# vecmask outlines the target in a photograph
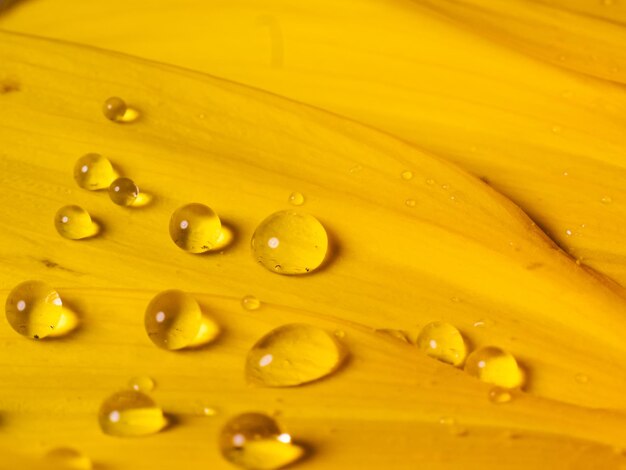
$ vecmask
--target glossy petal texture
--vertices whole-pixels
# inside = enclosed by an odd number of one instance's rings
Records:
[[[0,338],[10,355],[0,372],[3,464],[16,468],[35,468],[33,441],[56,446],[69,443],[110,468],[172,468],[180,464],[180,449],[185,448],[189,468],[231,468],[208,443],[230,416],[246,410],[278,410],[291,433],[315,451],[299,468],[415,468],[415,462],[428,462],[429,468],[508,466],[514,468],[542,466],[550,455],[555,466],[615,468],[621,458],[612,448],[624,446],[626,380],[623,375],[625,302],[622,289],[581,267],[559,249],[510,201],[458,168],[383,133],[303,105],[208,76],[106,52],[0,32],[1,73],[20,83],[19,89],[1,95],[0,130],[4,217],[1,226],[2,286],[15,285],[15,278],[47,278],[83,314],[80,334],[36,348],[5,326],[0,326]],[[242,377],[246,351],[267,330],[284,324],[286,320],[341,332],[353,359],[338,376],[293,390],[249,388]],[[339,248],[326,269],[296,280],[258,268],[250,258],[248,242],[260,217],[287,207],[287,197],[296,188],[307,195],[307,211],[321,215]],[[496,406],[487,399],[491,386],[415,351],[415,347],[374,329],[409,330],[432,321],[447,321],[466,333],[471,345],[493,344],[512,352],[529,371],[528,389],[505,406]],[[174,354],[148,345],[140,313],[159,290],[183,288],[215,315],[228,334],[204,353]],[[158,380],[159,406],[182,419],[169,430],[126,445],[100,434],[94,415],[103,397],[140,372]],[[121,211],[103,196],[76,188],[71,171],[74,159],[89,148],[100,148],[130,174],[159,191],[148,211]],[[185,202],[201,199],[210,184],[213,202],[238,235],[223,255],[188,256],[171,242],[166,227],[172,211]],[[68,198],[89,204],[109,230],[86,244],[60,243],[48,215]],[[131,125],[112,125],[99,112],[103,99],[117,93],[140,107],[143,118]],[[198,403],[208,398],[221,413],[214,418],[195,416]],[[264,308],[247,312],[239,303],[252,289]],[[468,432],[461,438],[439,422],[449,415]],[[490,328],[473,328],[474,322],[489,317]],[[585,385],[575,382],[577,373],[590,377]],[[409,167],[414,176],[408,181],[399,176]],[[413,208],[404,203],[409,197],[417,201]]]

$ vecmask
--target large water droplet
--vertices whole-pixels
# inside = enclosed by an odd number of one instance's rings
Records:
[[[51,450],[47,453],[45,458],[48,468],[56,470],[92,470],[93,466],[91,459],[76,449],[65,447],[60,447]]]
[[[106,399],[101,406],[98,417],[100,426],[103,432],[110,435],[125,437],[147,435],[157,433],[166,426],[167,422],[160,407],[158,407],[152,399],[143,393],[135,390],[124,390],[113,395]]]
[[[468,356],[465,366],[465,371],[471,375],[476,377],[485,382],[490,383],[505,388],[515,388],[522,385],[524,376],[522,371],[513,355],[508,352],[496,347],[490,346],[477,349]]]
[[[266,218],[257,228],[252,238],[252,251],[257,260],[270,271],[287,275],[305,274],[314,270],[320,266],[324,260],[328,246],[328,240],[326,232],[321,223],[314,217],[304,213],[289,210],[275,213]]]
[[[205,205],[197,203],[190,203],[179,208],[172,214],[169,227],[170,235],[175,244],[185,251],[192,253],[202,253],[210,250],[219,243],[222,230],[221,222],[218,216],[212,209]]]
[[[340,366],[345,356],[345,351],[333,335],[318,327],[302,324],[289,324],[274,329],[258,341],[249,352],[246,361],[246,377],[249,382],[261,385],[275,387],[294,386],[317,380],[330,374]]]
[[[209,317],[203,314],[197,302],[190,294],[177,290],[170,290],[159,293],[155,296],[146,309],[144,321],[147,334],[154,344],[164,349],[175,350],[188,347],[204,345],[214,340],[219,335],[219,326]]]
[[[55,227],[58,233],[65,238],[75,240],[87,238],[97,235],[99,228],[97,224],[92,219],[90,215],[86,210],[79,206],[73,205],[68,205],[59,209],[55,215],[54,221]]]
[[[430,356],[447,363],[457,366],[461,365],[464,361],[467,353],[466,345],[463,337],[457,328],[450,324],[443,322],[433,322],[428,324],[423,328],[418,337],[416,343],[418,348]]]
[[[116,177],[116,174],[110,161],[105,157],[96,153],[88,153],[77,160],[74,167],[74,178],[80,187],[89,190],[96,190],[108,188]]]
[[[253,470],[269,470],[281,468],[298,460],[304,455],[304,449],[293,443],[290,435],[282,431],[274,419],[264,414],[258,413],[246,413],[235,417],[226,423],[221,432],[219,440],[220,451],[226,460],[240,467]]]
[[[6,301],[6,316],[9,323],[14,330],[20,334],[35,339],[43,338],[52,334],[57,326],[62,320],[64,310],[62,306],[62,301],[57,291],[45,282],[32,280],[23,282],[11,290]]]

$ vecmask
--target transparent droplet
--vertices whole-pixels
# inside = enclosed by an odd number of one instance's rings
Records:
[[[406,201],[405,199],[405,204],[409,207],[415,207],[416,203],[417,202],[413,199],[407,199]]]
[[[304,324],[289,324],[277,328],[273,330],[259,340],[248,353],[246,361],[246,377],[248,382],[260,385],[275,387],[294,386],[320,379],[334,372],[342,363],[345,357],[344,350],[337,341],[335,336],[320,328]]]
[[[169,229],[170,235],[175,244],[185,251],[192,253],[202,253],[210,250],[218,244],[222,232],[222,228],[220,220],[218,216],[212,209],[205,205],[197,203],[191,203],[178,208],[172,215],[170,221]]]
[[[326,231],[320,222],[314,217],[304,213],[289,210],[275,213],[263,220],[254,233],[251,244],[254,256],[264,267],[273,272],[290,275],[303,274],[309,273],[319,267],[324,260],[328,247],[328,239]]]
[[[93,221],[90,215],[86,210],[79,206],[73,205],[68,205],[59,209],[55,215],[54,222],[55,227],[58,233],[65,238],[73,240],[77,240],[92,237],[98,233],[99,229],[98,225]]]
[[[136,377],[133,377],[129,382],[128,386],[134,390],[144,392],[148,392],[152,391],[155,387],[155,382],[151,377],[147,376],[140,376]]]
[[[92,470],[93,466],[91,459],[76,449],[67,447],[61,447],[50,450],[46,455],[45,460],[49,468],[56,470]]]
[[[237,416],[227,422],[220,433],[219,442],[220,451],[226,460],[242,468],[257,470],[269,470],[281,468],[298,460],[304,455],[304,449],[293,443],[290,435],[282,431],[275,420],[267,415],[259,413],[246,413]]]
[[[121,177],[113,181],[109,187],[108,192],[111,200],[116,204],[122,206],[133,206],[139,195],[139,188],[130,178]]]
[[[609,196],[605,196],[601,198],[601,202],[605,204],[611,204],[613,201],[611,197]]]
[[[77,160],[74,167],[74,178],[80,187],[89,190],[96,190],[108,188],[116,177],[116,174],[109,159],[97,153],[88,153]]]
[[[334,335],[338,338],[344,338],[346,335],[345,331],[340,329],[334,331]]]
[[[6,316],[9,323],[14,330],[23,336],[38,339],[51,335],[62,319],[63,313],[62,301],[57,291],[45,282],[32,280],[21,283],[11,290],[6,301]]]
[[[471,375],[476,377],[485,382],[490,383],[505,388],[515,388],[521,386],[523,382],[523,373],[519,367],[517,362],[513,355],[508,352],[496,347],[489,346],[480,348],[471,353],[467,358],[465,366],[465,371]]]
[[[103,107],[103,113],[106,118],[112,121],[118,122],[123,120],[128,108],[124,100],[118,97],[110,97],[105,100]]]
[[[208,417],[216,416],[218,412],[217,411],[214,407],[208,406],[205,405],[200,408],[201,414]]]
[[[147,435],[157,433],[166,426],[167,421],[162,411],[150,397],[141,392],[133,390],[125,390],[116,393],[109,397],[101,405],[98,416],[100,427],[104,433],[115,436],[127,437]]]
[[[500,387],[494,387],[489,390],[488,397],[491,402],[495,404],[502,404],[510,402],[512,399],[512,393],[508,389]]]
[[[401,173],[401,177],[405,180],[411,180],[413,177],[413,173],[410,171],[406,170]]]
[[[434,185],[435,181],[433,180],[435,179],[429,178],[425,180],[426,184],[430,185]]]
[[[177,290],[167,290],[156,295],[149,304],[146,310],[144,320],[146,332],[154,344],[165,349],[174,350],[207,344],[214,340],[219,335],[219,326],[210,318],[202,314],[200,307],[195,299],[187,293]]]
[[[242,307],[247,310],[254,311],[252,310],[257,310],[261,307],[261,303],[259,299],[251,295],[247,295],[242,298],[241,303]]]
[[[289,203],[296,206],[301,206],[304,202],[305,200],[303,194],[299,192],[294,192],[290,194],[289,199]]]
[[[450,324],[443,322],[432,322],[423,327],[416,341],[417,347],[429,356],[433,357],[443,362],[458,366],[464,362],[467,354],[467,348],[463,337],[457,328]]]

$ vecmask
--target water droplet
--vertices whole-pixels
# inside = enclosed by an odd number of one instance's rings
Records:
[[[202,406],[201,409],[201,414],[204,416],[210,417],[218,415],[217,414],[217,410],[214,408],[210,406]]]
[[[589,378],[586,374],[578,373],[580,374],[576,374],[575,378],[576,382],[583,384],[585,384],[589,382]]]
[[[111,199],[115,204],[122,206],[130,206],[134,204],[139,195],[139,188],[130,178],[121,177],[113,181],[110,186],[108,192]]]
[[[337,338],[343,338],[347,335],[346,334],[344,330],[336,330],[335,329],[334,334]]]
[[[568,177],[569,176],[569,172],[567,171],[565,171],[561,174],[565,177]]]
[[[74,177],[78,185],[82,188],[89,190],[96,190],[108,188],[116,177],[116,174],[109,159],[97,153],[88,153],[77,160],[74,167]]]
[[[102,111],[105,117],[111,121],[118,122],[123,120],[128,108],[124,100],[118,97],[110,97],[105,100]]]
[[[212,209],[205,205],[197,203],[191,203],[178,208],[172,215],[170,221],[169,229],[170,235],[175,244],[185,251],[192,253],[202,253],[210,250],[219,242],[222,231],[221,223],[219,217]]]
[[[405,202],[405,204],[409,207],[415,207],[416,203],[417,202],[413,199],[407,199]]]
[[[146,332],[154,344],[165,349],[174,350],[207,344],[214,340],[219,335],[219,326],[209,317],[203,314],[197,302],[190,294],[177,290],[167,290],[156,295],[149,304],[146,310],[144,320]]]
[[[305,274],[317,269],[323,263],[328,247],[328,238],[325,230],[321,223],[314,217],[304,213],[293,211],[281,211],[271,215],[261,222],[254,233],[251,244],[253,253],[256,258],[264,267],[273,272],[290,275]]]
[[[54,224],[57,231],[62,237],[73,240],[83,239],[95,236],[99,231],[99,227],[92,219],[90,215],[86,210],[79,206],[73,205],[68,205],[59,209],[55,215]]]
[[[251,295],[247,295],[242,298],[241,303],[242,307],[247,310],[254,311],[252,310],[257,310],[261,307],[261,303],[260,300],[255,297]]]
[[[435,179],[429,178],[425,180],[426,184],[430,185],[434,185],[435,181],[433,180]]]
[[[101,405],[98,416],[99,423],[103,432],[110,435],[124,437],[147,435],[157,433],[166,426],[167,422],[160,407],[149,397],[141,392],[133,390],[125,390],[114,394],[105,400]]]
[[[489,383],[505,388],[515,388],[521,386],[523,379],[523,374],[514,356],[508,352],[496,347],[489,346],[480,348],[471,353],[467,358],[465,366],[465,371],[471,375],[478,378],[483,381]]]
[[[246,377],[248,382],[260,385],[275,387],[294,386],[320,379],[330,374],[340,367],[345,357],[344,351],[333,335],[320,328],[303,324],[289,324],[274,329],[259,340],[248,353],[246,361]]]
[[[447,190],[451,187],[447,184],[442,184],[441,187],[442,189]]]
[[[601,202],[605,204],[611,204],[613,202],[612,197],[608,196],[605,196],[601,198]]]
[[[294,192],[290,194],[289,199],[289,203],[296,206],[301,206],[304,202],[305,200],[303,194],[299,192]]]
[[[443,362],[458,366],[462,364],[465,359],[467,352],[466,344],[461,334],[457,328],[450,324],[443,322],[433,322],[426,325],[421,331],[417,339],[416,343],[419,349],[426,353],[428,356],[433,357]]]
[[[565,230],[566,235],[570,236],[572,235],[572,231],[570,229],[566,229],[568,230]]]
[[[413,173],[410,171],[406,170],[401,173],[401,177],[405,180],[411,180],[413,177]]]
[[[37,339],[43,338],[52,334],[55,327],[62,321],[63,313],[62,301],[57,291],[45,282],[32,280],[21,283],[11,290],[6,301],[6,317],[12,328],[21,335]]]
[[[93,466],[90,458],[75,449],[67,447],[60,447],[51,450],[47,453],[45,459],[47,464],[54,470],[92,470]]]
[[[221,432],[219,440],[219,449],[226,460],[240,467],[248,469],[270,470],[280,468],[299,460],[304,454],[304,449],[293,443],[290,435],[282,431],[274,419],[264,414],[258,413],[247,413],[236,416],[226,423]]]
[[[510,402],[512,399],[512,393],[508,390],[504,388],[500,387],[494,387],[489,390],[488,398],[491,402],[495,404],[502,404]]]
[[[155,386],[155,382],[151,377],[145,376],[139,376],[132,378],[129,382],[129,386],[134,390],[144,392],[149,392],[153,390]]]

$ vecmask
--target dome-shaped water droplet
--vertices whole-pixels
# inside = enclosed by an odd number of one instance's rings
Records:
[[[68,205],[59,209],[55,215],[54,222],[55,227],[58,233],[65,238],[73,240],[77,240],[92,237],[98,233],[99,229],[98,225],[93,221],[90,215],[86,210],[79,206],[73,205]]]
[[[138,376],[132,378],[129,382],[129,387],[137,391],[145,392],[149,392],[153,390],[155,386],[155,382],[151,377],[145,376]]]
[[[96,190],[108,188],[116,177],[116,174],[109,160],[105,157],[96,153],[88,153],[77,160],[74,167],[74,178],[80,187],[89,190]]]
[[[257,228],[253,236],[251,245],[254,256],[264,267],[273,272],[291,275],[308,273],[319,267],[324,260],[328,246],[328,239],[325,229],[317,219],[310,215],[294,211],[282,211],[273,214],[266,218]]]
[[[421,331],[416,342],[418,348],[430,356],[447,363],[457,366],[461,365],[464,361],[467,353],[466,345],[463,337],[457,328],[450,324],[443,322],[433,322],[426,325]]]
[[[170,221],[169,229],[170,235],[175,244],[185,251],[192,253],[202,253],[210,250],[217,245],[220,239],[222,228],[220,219],[212,209],[205,205],[197,203],[191,203],[178,208],[172,215]]]
[[[480,348],[471,353],[467,358],[465,366],[465,371],[471,375],[476,377],[485,382],[490,383],[505,388],[515,388],[522,385],[524,376],[522,371],[513,355],[508,352],[496,347],[489,346]]]
[[[61,299],[57,291],[45,282],[32,280],[21,283],[11,290],[6,301],[6,316],[9,323],[14,330],[20,334],[35,339],[43,338],[52,334],[57,325],[61,322],[64,312]]]
[[[302,324],[289,324],[274,329],[258,341],[249,352],[246,361],[246,377],[249,382],[261,385],[275,387],[294,386],[317,380],[334,372],[342,363],[345,356],[345,352],[335,336],[318,327]]]
[[[110,435],[125,437],[147,435],[157,433],[166,426],[167,422],[160,407],[149,397],[141,392],[133,390],[124,390],[109,397],[101,405],[98,416],[99,423],[103,432]]]
[[[500,387],[494,387],[489,390],[488,397],[491,402],[495,404],[502,404],[510,402],[512,399],[512,393],[508,389]]]
[[[254,311],[252,310],[257,310],[261,307],[261,303],[260,300],[255,297],[251,295],[247,295],[242,298],[241,303],[242,307],[247,310]]]
[[[246,413],[235,417],[226,423],[221,432],[219,439],[219,449],[226,460],[240,467],[253,470],[269,470],[281,468],[298,460],[304,455],[304,449],[293,443],[290,435],[282,431],[274,419],[264,414],[258,413]]]
[[[299,206],[303,205],[305,200],[303,194],[299,192],[294,192],[290,194],[289,199],[290,204],[294,205],[295,206]]]
[[[110,97],[105,100],[102,111],[105,117],[111,121],[118,122],[123,120],[128,108],[124,100],[118,97]]]
[[[177,290],[169,290],[160,293],[153,298],[146,310],[144,320],[146,332],[154,344],[165,349],[174,350],[206,344],[214,340],[219,333],[219,326],[209,317],[203,314],[197,302],[190,294]]]
[[[110,198],[115,204],[128,207],[133,205],[136,201],[139,195],[139,188],[130,178],[121,177],[113,181],[109,187],[108,191]]]

